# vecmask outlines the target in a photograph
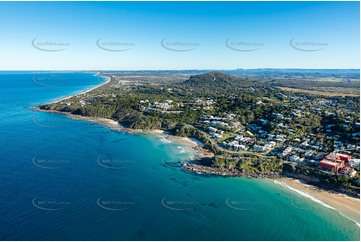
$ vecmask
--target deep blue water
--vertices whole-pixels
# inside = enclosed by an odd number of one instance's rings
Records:
[[[268,180],[208,177],[185,173],[178,168],[164,165],[165,160],[185,160],[195,155],[180,144],[168,141],[158,136],[120,133],[88,121],[72,120],[63,115],[33,111],[28,107],[44,103],[82,91],[97,85],[104,80],[89,74],[69,73],[14,73],[0,75],[0,158],[0,240],[359,240],[359,226],[334,211],[311,201]]]

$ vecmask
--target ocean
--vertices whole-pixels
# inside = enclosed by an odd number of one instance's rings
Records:
[[[61,114],[38,112],[28,107],[46,103],[95,87],[106,80],[87,73],[64,73],[0,72],[0,192],[0,240],[359,240],[360,234],[358,225],[333,210],[271,180],[257,179],[212,177],[183,172],[175,161],[184,162],[197,154],[179,142],[148,134],[126,134],[89,121],[71,119]]]

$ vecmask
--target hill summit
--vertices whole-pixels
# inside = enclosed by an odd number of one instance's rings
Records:
[[[203,87],[204,88],[225,88],[225,89],[234,87],[236,88],[240,88],[251,85],[252,84],[248,81],[244,80],[241,78],[220,72],[219,72],[213,71],[215,72],[211,72],[203,74],[198,75],[190,76],[190,78],[184,82],[184,85],[195,88]]]

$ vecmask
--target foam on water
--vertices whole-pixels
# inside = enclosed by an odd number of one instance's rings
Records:
[[[274,180],[274,183],[278,184],[291,190],[302,196],[311,200],[325,207],[333,210],[337,212],[344,217],[353,222],[358,226],[360,227],[360,224],[350,218],[339,211],[333,207],[318,199],[312,196],[307,193],[294,188],[289,186],[283,182],[278,181]]]
[[[160,141],[163,143],[172,143],[172,141],[169,141],[171,140],[165,138],[164,136],[160,136]]]

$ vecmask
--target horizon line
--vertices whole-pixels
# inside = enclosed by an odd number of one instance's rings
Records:
[[[251,70],[356,70],[360,71],[360,68],[271,68],[263,67],[261,68],[247,68],[225,69],[209,69],[205,68],[199,69],[66,69],[62,70],[46,69],[30,69],[8,70],[0,70],[0,72],[15,71],[52,71],[61,72],[70,71],[74,72],[91,71],[229,71],[246,70],[244,71]]]

